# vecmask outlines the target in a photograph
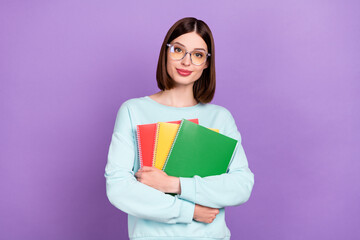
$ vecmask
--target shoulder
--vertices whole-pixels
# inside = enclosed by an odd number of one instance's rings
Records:
[[[131,98],[125,100],[119,104],[118,103],[117,112],[117,119],[122,119],[127,118],[131,115],[132,109],[133,107],[139,105],[139,100],[140,102],[141,98]]]
[[[122,107],[130,108],[135,106],[140,105],[143,103],[144,99],[144,97],[135,97],[137,98],[133,98],[127,99],[122,102],[119,107],[121,108]]]
[[[231,119],[233,118],[231,113],[226,107],[219,105],[211,103],[206,103],[208,104],[205,104],[207,108],[211,109],[213,111],[219,116],[225,119]]]

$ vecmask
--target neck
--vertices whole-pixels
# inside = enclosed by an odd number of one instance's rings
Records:
[[[192,84],[191,86],[178,88],[175,88],[168,90],[161,91],[157,94],[159,94],[159,99],[160,99],[167,105],[177,107],[187,107],[196,105],[198,103],[195,99],[193,95]]]

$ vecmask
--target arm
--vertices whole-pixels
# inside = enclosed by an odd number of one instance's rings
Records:
[[[134,176],[133,167],[136,148],[134,135],[132,132],[132,125],[128,106],[125,101],[120,108],[117,114],[114,130],[109,148],[107,164],[105,168],[106,188],[106,193],[109,200],[115,207],[131,215],[142,218],[155,221],[172,224],[179,223],[191,223],[193,218],[195,204],[191,202],[181,199],[177,196],[171,196],[137,181]]]
[[[196,175],[191,178],[186,178],[180,177],[180,186],[181,190],[179,197],[201,205],[214,208],[222,208],[228,206],[236,206],[244,203],[249,199],[254,183],[254,174],[250,171],[245,153],[241,143],[241,136],[237,128],[234,120],[230,112],[228,112],[229,115],[225,130],[224,135],[231,137],[238,140],[238,144],[231,163],[230,164],[228,172],[220,175],[204,177],[203,178]]]

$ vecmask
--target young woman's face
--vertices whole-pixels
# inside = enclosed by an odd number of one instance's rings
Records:
[[[203,70],[208,67],[208,58],[205,63],[201,65],[194,65],[191,61],[189,53],[188,52],[183,59],[179,60],[175,60],[170,57],[169,48],[168,46],[167,51],[167,71],[169,75],[175,82],[176,86],[181,85],[187,85],[192,84],[201,77]],[[186,49],[189,52],[193,51],[196,48],[203,48],[207,53],[208,51],[207,45],[205,42],[196,32],[187,33],[179,36],[169,43],[172,44],[176,42],[183,45]],[[177,71],[182,69],[192,72],[189,75],[185,76],[184,73]]]

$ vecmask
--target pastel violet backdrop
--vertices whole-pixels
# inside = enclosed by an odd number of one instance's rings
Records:
[[[155,75],[160,47],[168,29],[180,18],[191,16],[204,20],[211,28],[215,39],[217,84],[216,94],[212,103],[222,105],[231,111],[242,135],[244,148],[251,168],[255,175],[255,184],[250,200],[243,205],[227,208],[226,217],[233,239],[275,239],[280,240],[299,239],[358,239],[360,218],[359,132],[360,1],[281,0],[239,1],[192,1],[186,2],[162,1],[83,1],[77,0],[39,1],[0,1],[0,108],[1,114],[0,133],[0,239],[127,239],[127,215],[111,205],[106,196],[104,172],[108,150],[118,108],[126,99],[150,95],[158,91]]]

